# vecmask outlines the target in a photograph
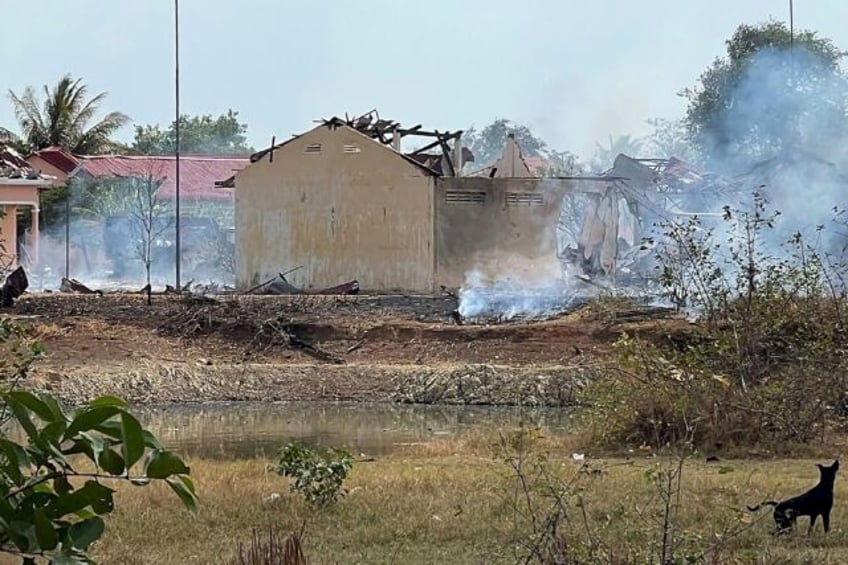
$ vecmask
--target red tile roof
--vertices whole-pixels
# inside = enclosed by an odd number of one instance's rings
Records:
[[[543,157],[533,156],[522,156],[523,159],[528,168],[532,173],[537,174],[550,166],[549,160],[544,159]]]
[[[215,186],[216,181],[227,179],[250,163],[249,156],[180,156],[180,187],[181,199],[215,201],[224,201],[233,199],[233,190],[229,188],[219,188]],[[176,188],[176,165],[174,156],[88,156],[80,157],[81,163],[79,173],[93,177],[143,177],[149,175],[165,180],[160,194],[165,197],[174,197]]]
[[[52,146],[38,151],[33,154],[63,172],[69,174],[74,171],[81,161],[75,156],[62,147],[58,146]]]

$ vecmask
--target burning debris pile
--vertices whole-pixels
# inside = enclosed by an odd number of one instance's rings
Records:
[[[576,308],[598,295],[612,295],[650,304],[658,303],[660,287],[656,280],[656,246],[665,244],[662,234],[656,234],[656,226],[684,221],[693,216],[721,217],[721,210],[717,203],[725,202],[741,193],[741,183],[700,172],[680,159],[636,159],[620,154],[609,171],[599,177],[584,177],[585,181],[563,195],[556,231],[556,257],[549,257],[540,251],[540,256],[532,260],[510,257],[489,261],[466,274],[466,280],[457,295],[459,306],[455,316],[457,322],[468,321],[498,322],[547,319]],[[550,183],[550,194],[557,195],[556,180],[542,178],[537,181],[543,190]],[[524,262],[526,267],[520,271],[511,264]]]
[[[568,285],[565,280],[559,280],[551,284],[525,285],[515,279],[507,278],[490,282],[485,279],[480,271],[474,271],[468,275],[464,284],[458,293],[458,308],[454,317],[458,323],[470,322],[497,323],[523,320],[527,321],[548,319],[573,309],[588,300],[588,295],[580,295],[573,285]]]

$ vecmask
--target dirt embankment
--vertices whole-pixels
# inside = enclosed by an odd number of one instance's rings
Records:
[[[80,402],[102,394],[117,394],[135,402],[181,402],[227,400],[347,400],[440,403],[566,405],[572,402],[575,390],[591,378],[602,373],[613,343],[622,331],[661,332],[664,325],[681,323],[673,320],[639,319],[625,322],[599,319],[588,308],[550,321],[485,325],[458,325],[451,315],[457,304],[449,297],[368,296],[346,297],[228,297],[208,301],[158,295],[150,307],[137,295],[86,296],[72,295],[27,296],[18,302],[12,314],[33,328],[35,336],[44,343],[48,354],[36,364],[28,385],[35,390],[48,390],[69,402]]]

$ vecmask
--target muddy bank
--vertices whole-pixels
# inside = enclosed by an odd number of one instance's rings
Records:
[[[569,406],[574,404],[575,393],[594,376],[594,369],[556,365],[537,367],[522,367],[475,364],[424,367],[417,365],[232,364],[222,365],[143,363],[139,364],[89,367],[36,367],[26,384],[31,390],[48,392],[71,404],[83,403],[103,394],[119,396],[137,404],[227,401],[330,400],[440,404],[510,405],[533,406]]]

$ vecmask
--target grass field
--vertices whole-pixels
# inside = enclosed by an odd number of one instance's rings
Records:
[[[819,474],[814,464],[825,459],[731,460],[708,463],[694,457],[684,462],[679,494],[672,483],[669,528],[664,527],[663,491],[648,476],[677,466],[678,459],[633,454],[632,458],[587,459],[589,472],[580,473],[581,463],[572,460],[570,448],[546,443],[521,452],[528,458],[523,489],[510,466],[480,436],[458,441],[437,441],[371,462],[356,463],[347,485],[351,493],[335,506],[316,512],[289,490],[287,480],[265,470],[268,461],[190,461],[201,499],[200,516],[191,519],[170,491],[158,484],[145,488],[121,485],[106,533],[93,553],[100,564],[226,563],[237,554],[239,543],[248,543],[253,528],[287,531],[305,528],[304,549],[310,563],[514,563],[527,554],[534,518],[540,525],[548,515],[552,490],[565,489],[566,514],[558,522],[558,540],[569,548],[564,552],[581,563],[657,563],[664,530],[677,558],[697,557],[708,563],[848,563],[848,510],[842,501],[848,500],[848,484],[838,476],[831,532],[825,537],[820,526],[808,537],[805,518],[795,534],[775,540],[769,511],[754,515],[743,511],[744,505],[799,493],[815,484]],[[282,495],[272,503],[263,501],[273,493]],[[546,459],[537,466],[533,464],[541,454]],[[528,513],[527,500],[536,508]]]

